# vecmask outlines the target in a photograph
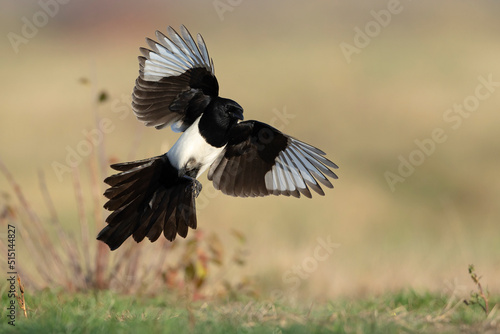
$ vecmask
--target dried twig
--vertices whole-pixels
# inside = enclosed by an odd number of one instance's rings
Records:
[[[66,274],[66,278],[65,282],[69,290],[73,290],[74,288],[73,280],[78,280],[83,282],[85,278],[84,277],[82,267],[81,267],[78,254],[75,248],[76,242],[72,235],[66,233],[59,220],[58,215],[46,184],[45,173],[41,170],[39,170],[39,183],[42,196],[49,212],[51,219],[49,219],[57,232],[59,240],[64,248],[66,254],[69,258],[69,266],[72,270],[72,274],[73,278],[71,280]]]
[[[487,316],[489,313],[489,307],[488,296],[485,295],[481,284],[479,281],[481,277],[478,277],[476,273],[475,274],[475,269],[473,264],[470,264],[468,270],[471,277],[471,278],[476,285],[479,292],[479,293],[473,291],[471,294],[472,300],[464,300],[465,305],[474,304],[479,304]],[[480,298],[484,301],[484,305],[480,302]]]
[[[25,300],[24,295],[24,286],[22,285],[20,275],[18,275],[17,278],[19,289],[21,295],[18,294],[16,290],[15,294],[18,301],[19,305],[19,306],[24,312],[25,317],[27,318],[27,312]]]
[[[89,166],[90,174],[93,203],[94,223],[94,231],[100,230],[101,226],[104,221],[103,207],[101,203],[102,199],[102,193],[100,185],[99,187],[97,165],[98,161],[91,159],[89,162]],[[106,269],[109,263],[110,253],[106,245],[102,242],[98,242],[97,245],[95,257],[95,283],[97,288],[101,289],[109,287],[109,282],[105,276]],[[98,155],[95,159],[99,159]]]
[[[81,229],[82,242],[83,250],[83,254],[86,270],[85,281],[88,283],[92,274],[92,268],[90,263],[89,248],[90,248],[89,241],[89,228],[83,197],[83,192],[82,192],[80,176],[78,168],[73,168],[73,183],[74,187],[78,213]]]
[[[45,280],[45,281],[50,283],[54,282],[50,269],[43,265],[43,257],[47,255],[41,256],[39,249],[44,248],[37,245],[34,240],[30,237],[30,233],[24,228],[23,224],[17,224],[17,228],[19,229],[21,236],[24,240],[30,254],[30,255],[34,257],[35,266],[38,272]],[[38,217],[31,208],[23,194],[21,188],[14,179],[10,172],[0,158],[0,170],[8,181],[9,182],[21,205],[28,214],[33,225],[37,225]]]

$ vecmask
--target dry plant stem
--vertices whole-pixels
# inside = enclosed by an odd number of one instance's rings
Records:
[[[141,246],[141,251],[139,252],[133,252],[131,256],[127,259],[128,263],[128,264],[126,272],[126,276],[129,284],[132,290],[136,290],[137,286],[136,282],[138,282],[142,281],[141,273],[138,269],[141,256],[144,252]],[[133,293],[137,291],[129,291]]]
[[[45,262],[49,264],[49,272],[51,276],[62,277],[66,277],[67,274],[64,268],[64,262],[55,248],[47,230],[38,216],[31,207],[21,191],[20,187],[17,185],[18,193],[18,197],[22,206],[28,214],[32,223],[30,227],[34,227],[35,231],[26,231],[26,235],[30,234],[36,236],[35,240],[38,240],[42,247],[37,247],[42,256],[52,260]]]
[[[94,219],[94,231],[100,230],[105,223],[104,213],[104,209],[102,205],[102,191],[99,181],[106,173],[107,166],[108,162],[106,158],[105,145],[105,137],[103,136],[101,143],[96,148],[93,155],[94,159],[89,160],[90,167],[91,185],[93,193]],[[101,242],[97,243],[95,258],[95,283],[98,288],[109,288],[109,277],[106,277],[106,268],[108,268],[110,263],[110,252],[106,245]],[[95,127],[99,128],[101,119],[99,112],[99,99],[94,99],[97,95],[97,91],[96,87],[97,79],[95,64],[92,62],[91,73],[92,78],[91,93],[91,103],[94,115],[95,123]]]
[[[477,283],[478,287],[480,293],[479,293],[481,298],[483,299],[485,304],[483,308],[486,314],[490,313],[489,312],[489,304],[488,299],[483,292],[483,290],[481,285],[478,281]]]
[[[101,142],[96,148],[93,155],[95,159],[90,161],[90,167],[91,183],[93,191],[94,205],[94,223],[95,231],[99,231],[105,224],[105,215],[102,203],[102,190],[100,186],[102,178],[106,173],[108,162],[105,150],[105,137],[104,135]],[[96,275],[96,285],[100,288],[109,287],[109,281],[105,277],[106,268],[109,267],[110,257],[109,249],[107,247],[103,242],[98,242],[97,246],[95,267]],[[92,67],[92,87],[91,100],[95,121],[95,127],[99,128],[101,120],[99,113],[99,99],[94,99],[97,95],[97,91],[96,87],[97,79],[95,64],[93,62]],[[98,166],[96,168],[96,162]]]
[[[86,282],[88,282],[87,277],[91,277],[92,270],[90,262],[89,249],[90,248],[89,241],[89,227],[84,203],[80,176],[78,168],[73,168],[73,181],[75,192],[75,196],[77,205],[78,215],[80,223],[81,229],[83,251],[83,255],[86,269]]]
[[[145,267],[143,267],[143,272],[142,279],[150,282],[154,284],[149,287],[153,292],[165,284],[165,280],[163,278],[162,280],[154,279],[156,277],[164,277],[163,274],[166,273],[169,275],[169,270],[165,270],[165,265],[167,261],[169,255],[168,251],[173,244],[165,240],[160,240],[156,242],[161,243],[161,248],[159,251],[151,252],[147,255],[150,260],[149,264]]]
[[[94,231],[98,231],[104,223],[104,218],[103,207],[101,203],[102,198],[101,189],[98,182],[98,176],[97,165],[96,167],[98,157],[95,159],[91,159],[89,162],[93,203],[94,223]],[[106,269],[108,266],[110,253],[106,245],[101,242],[97,242],[97,246],[95,262],[95,283],[98,289],[109,288],[109,282],[105,276]]]
[[[474,266],[470,265],[469,268],[469,272],[471,276],[472,279],[477,286],[479,291],[479,295],[483,300],[485,304],[484,307],[482,304],[478,303],[483,309],[487,315],[489,312],[489,304],[488,299],[485,295],[483,291],[481,283],[479,281],[480,278],[477,275],[474,270]]]
[[[37,280],[33,280],[32,276],[31,276],[18,267],[16,270],[18,275],[27,278],[27,280],[31,283],[30,286],[34,289],[41,289],[42,287],[38,282]],[[0,254],[7,254],[8,250],[6,244],[5,245],[1,239],[0,240]],[[3,225],[3,220],[0,220],[0,226]],[[9,271],[6,268],[5,271]]]
[[[72,277],[84,282],[84,277],[82,268],[80,264],[78,253],[75,249],[76,241],[73,237],[65,232],[59,220],[54,204],[47,187],[46,182],[45,175],[41,169],[39,172],[39,180],[42,196],[49,212],[51,218],[50,220],[56,231],[64,249],[65,253],[69,258],[69,267],[72,271]],[[74,286],[67,286],[70,290],[74,289]],[[67,276],[66,282],[72,282]]]
[[[10,210],[15,210],[9,207],[5,210],[5,211],[0,214],[0,226],[4,226],[8,224],[10,224],[11,214],[12,214]],[[38,289],[42,287],[40,285],[36,283],[38,281],[33,280],[31,276],[25,273],[21,268],[17,268],[17,272],[19,276],[28,277],[28,281],[32,282],[32,286],[36,289]],[[0,240],[0,254],[7,254],[8,250],[7,246],[1,238]],[[7,269],[4,271],[8,271]]]
[[[27,312],[24,295],[24,286],[22,285],[20,276],[19,274],[17,278],[19,289],[21,295],[19,296],[16,291],[16,295],[19,305],[19,306],[24,312],[25,317],[27,318]]]
[[[130,286],[127,282],[121,282],[119,279],[119,274],[123,267],[125,272],[126,272],[129,265],[128,259],[131,255],[133,251],[139,252],[139,249],[133,249],[132,247],[128,247],[123,251],[119,257],[115,257],[115,260],[110,272],[108,279],[109,281],[113,280],[119,283],[121,290],[126,293],[129,291],[123,288]]]
[[[157,253],[157,260],[148,270],[148,272],[156,272],[153,274],[157,277],[161,277],[168,257],[168,251],[171,247],[172,243],[169,243],[165,241],[163,241],[162,249],[161,252]]]
[[[31,256],[34,258],[35,266],[38,272],[47,283],[53,283],[54,281],[53,276],[55,271],[51,271],[47,266],[41,265],[45,262],[42,258],[48,256],[45,254],[40,254],[39,249],[44,247],[37,247],[27,231],[19,221],[16,227],[19,229],[20,233]],[[31,225],[37,225],[38,218],[32,210],[24,196],[19,185],[15,181],[10,172],[0,158],[0,169],[8,181],[22,206],[27,213],[32,223]]]

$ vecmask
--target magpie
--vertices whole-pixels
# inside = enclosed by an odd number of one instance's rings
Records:
[[[199,33],[195,39],[182,24],[179,33],[171,27],[167,28],[168,36],[156,30],[157,41],[147,38],[148,48],[139,48],[142,54],[139,58],[140,69],[132,95],[132,108],[136,117],[146,125],[160,129],[170,126],[173,131],[182,133],[170,150],[162,155],[142,160],[114,164],[110,167],[119,172],[106,178],[104,182],[110,186],[103,195],[108,199],[103,208],[113,212],[106,219],[107,224],[96,238],[106,243],[114,251],[130,236],[138,243],[146,237],[153,243],[163,234],[166,239],[173,241],[177,234],[185,239],[189,228],[196,229],[197,224],[195,200],[203,187],[197,179],[208,168],[208,178],[216,189],[228,195],[240,197],[253,197],[275,195],[312,198],[311,189],[320,195],[325,195],[320,183],[329,188],[334,187],[328,178],[337,179],[337,175],[331,170],[339,167],[330,161],[322,150],[285,134],[270,125],[255,120],[243,121],[243,108],[235,101],[220,97],[218,82],[215,76],[213,61],[210,57],[204,40]]]

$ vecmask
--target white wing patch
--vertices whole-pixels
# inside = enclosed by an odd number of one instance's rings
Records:
[[[338,178],[335,173],[330,170],[330,168],[338,168],[337,165],[324,157],[325,153],[314,147],[293,138],[289,138],[289,143],[286,149],[278,155],[272,168],[265,176],[265,184],[267,189],[276,195],[282,194],[299,197],[301,193],[308,197],[311,197],[308,186],[323,196],[324,193],[318,182],[329,188],[333,188],[333,186],[326,176],[336,179]]]
[[[187,126],[186,126],[182,120],[180,120],[171,124],[171,130],[177,133],[183,132],[189,127]]]
[[[159,43],[147,38],[147,42],[151,50],[145,49],[140,49],[146,59],[142,65],[142,75],[144,80],[156,82],[165,77],[178,76],[190,69],[195,68],[204,68],[214,75],[214,69],[213,62],[210,58],[204,40],[200,34],[197,35],[197,44],[187,29],[182,25],[180,30],[182,37],[170,26],[167,30],[170,38],[158,31],[155,33]]]

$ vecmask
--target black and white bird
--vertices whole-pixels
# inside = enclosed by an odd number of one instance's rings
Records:
[[[280,195],[312,198],[310,189],[324,196],[320,183],[329,188],[334,188],[328,178],[338,178],[332,170],[339,167],[328,159],[323,151],[285,134],[266,124],[256,121],[243,121],[243,108],[235,101],[218,96],[219,87],[214,72],[214,65],[201,34],[195,40],[185,27],[181,26],[179,35],[172,27],[168,27],[168,37],[160,32],[156,32],[157,41],[146,39],[149,49],[141,48],[140,71],[133,92],[133,111],[139,120],[158,129],[171,126],[172,130],[183,133],[170,150],[163,155],[143,160],[115,164],[110,167],[120,172],[103,180],[111,187],[103,194],[109,199],[104,207],[112,212],[106,220],[108,225],[98,234],[97,239],[106,243],[114,251],[131,235],[137,243],[148,237],[152,243],[163,233],[166,239],[173,241],[177,234],[185,238],[189,228],[195,229],[197,225],[195,200],[202,188],[197,178],[208,169],[208,179],[212,181],[215,188],[225,194],[240,197]]]

